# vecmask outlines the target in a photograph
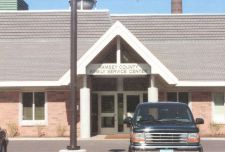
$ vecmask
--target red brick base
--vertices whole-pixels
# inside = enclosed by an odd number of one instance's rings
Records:
[[[191,104],[193,114],[195,118],[203,118],[205,122],[205,124],[204,125],[200,125],[200,133],[203,135],[211,135],[210,124],[212,121],[212,94],[209,92],[193,92],[192,95],[192,106]]]
[[[15,92],[17,91],[13,92],[0,92],[0,108],[1,106],[0,115],[0,126],[3,128],[7,128],[7,126],[13,123],[18,124],[19,120],[18,121],[19,107],[19,92]]]
[[[19,95],[20,94],[17,90],[13,92],[0,92],[0,108],[1,106],[0,115],[0,126],[9,130],[9,124],[12,123],[17,124],[18,126],[20,136],[62,136],[62,134],[65,136],[69,136],[70,109],[69,100],[69,91],[47,91],[48,117],[48,126],[31,126],[33,127],[20,126],[19,121],[19,104],[20,106]],[[212,121],[212,93],[208,92],[192,92],[191,95],[192,96],[191,101],[192,112],[193,112],[195,118],[199,117],[205,119],[205,125],[200,125],[201,135],[212,135],[212,129],[210,125]],[[165,100],[165,95],[163,92],[159,92],[159,100]],[[220,134],[225,134],[225,129],[224,127],[220,129]],[[80,123],[77,124],[78,132],[78,137],[80,132]],[[79,123],[79,114],[78,116],[78,121]],[[79,96],[78,99],[79,101]]]

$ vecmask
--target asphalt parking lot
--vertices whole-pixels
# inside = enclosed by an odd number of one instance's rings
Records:
[[[9,142],[8,151],[9,152],[57,152],[61,149],[65,149],[69,142],[68,140],[14,140]],[[129,142],[128,140],[84,140],[78,142],[78,145],[85,149],[89,152],[127,152],[127,150]],[[202,143],[204,148],[204,152],[225,152],[225,140],[203,140]]]

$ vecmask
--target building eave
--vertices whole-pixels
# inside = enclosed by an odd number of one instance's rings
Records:
[[[180,81],[175,85],[178,87],[225,87],[225,81]]]

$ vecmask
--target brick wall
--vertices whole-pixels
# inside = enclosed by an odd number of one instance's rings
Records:
[[[70,126],[69,124],[70,120],[70,103],[69,105],[70,92],[68,91],[49,91],[47,92],[48,108],[48,125],[46,126],[40,127],[36,126],[30,127],[22,127],[20,128],[20,132],[22,136],[38,136],[39,134],[43,134],[44,136],[53,137],[58,136],[59,132],[58,130],[66,129],[64,136],[69,136]],[[78,122],[77,126],[77,133],[79,137],[80,131],[80,127],[79,122]],[[79,101],[79,96],[77,97],[78,101]],[[79,94],[80,93],[76,94],[79,95]],[[80,115],[77,116],[78,118],[79,116]],[[79,115],[79,111],[78,112]],[[79,118],[78,119],[78,120],[79,121]]]
[[[57,134],[57,127],[61,126],[65,126],[67,131],[65,135],[69,135],[69,116],[70,112],[69,105],[69,92],[61,91],[51,91],[47,93],[48,99],[48,132],[47,130],[48,136],[56,136]]]
[[[70,121],[70,112],[71,114],[70,105],[70,101],[69,103],[70,96],[70,92],[68,91],[52,91],[48,92],[48,131],[48,136],[55,136],[57,135],[57,131],[56,131],[59,126],[65,126],[67,131],[66,130],[66,135],[69,136],[69,132],[70,126],[69,127]],[[78,112],[77,119],[78,123],[77,125],[77,129],[78,137],[80,133],[79,116],[80,118],[79,111]],[[79,92],[77,92],[77,101],[79,101]]]
[[[57,136],[57,129],[60,125],[65,127],[66,129],[65,135],[68,136],[69,134],[69,122],[70,116],[69,95],[69,91],[47,91],[48,109],[48,126],[43,127],[43,128],[35,126],[31,127],[27,127],[21,126],[19,128],[19,132],[21,136],[37,136],[39,131],[46,136]],[[195,118],[199,117],[204,118],[206,124],[200,126],[201,134],[206,135],[211,135],[210,123],[212,122],[212,92],[191,92],[192,99],[191,97],[192,105],[192,111]],[[7,128],[7,124],[11,123],[15,123],[19,125],[19,92],[15,91],[13,92],[0,92],[0,108],[1,106],[0,115],[0,124],[3,128]],[[165,100],[165,96],[164,92],[159,92],[159,100]],[[80,132],[79,117],[79,110],[78,112],[78,122],[77,126],[78,130],[78,137]],[[77,99],[79,102],[79,93],[77,93],[78,97]],[[220,131],[225,132],[225,128]]]
[[[211,133],[210,128],[210,124],[212,120],[212,94],[209,92],[192,92],[192,111],[195,118],[203,118],[205,120],[205,124],[204,125],[200,125],[200,133],[203,135],[210,135]]]
[[[7,129],[9,133],[9,124],[13,124],[12,123],[17,125],[19,130],[19,135],[22,136],[28,137],[29,136],[37,136],[41,134],[45,136],[57,136],[59,132],[60,131],[56,131],[61,127],[66,129],[65,136],[69,136],[69,131],[70,127],[69,124],[70,114],[69,95],[69,91],[49,91],[47,92],[48,116],[48,125],[46,126],[20,126],[19,121],[19,98],[20,92],[0,92],[0,108],[1,106],[0,115],[0,126],[3,128]],[[77,126],[78,130],[78,137],[80,133],[79,118],[79,110],[78,113],[78,122]],[[76,94],[78,95],[77,99],[79,102],[79,92]]]
[[[13,92],[0,92],[0,108],[1,106],[0,115],[0,126],[3,128],[7,128],[7,125],[11,124],[9,123],[14,123],[18,124],[19,102],[19,92],[15,92],[17,91]]]

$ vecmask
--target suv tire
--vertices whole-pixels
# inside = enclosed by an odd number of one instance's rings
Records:
[[[202,147],[200,151],[199,149],[199,152],[203,152],[203,148]]]

